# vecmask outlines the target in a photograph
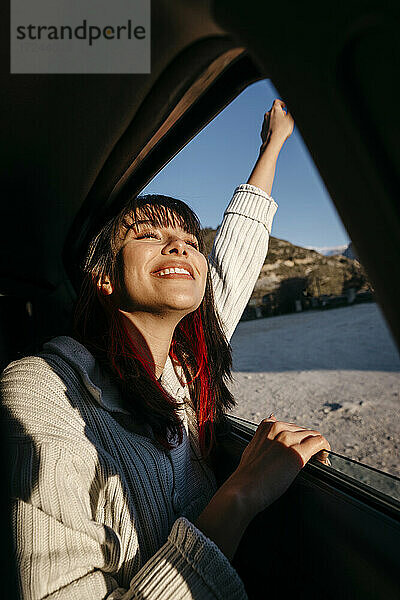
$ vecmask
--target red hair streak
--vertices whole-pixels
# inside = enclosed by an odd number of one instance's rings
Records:
[[[111,325],[110,329],[111,341],[111,361],[113,369],[122,380],[123,375],[115,358],[118,354],[123,357],[134,358],[140,362],[148,377],[152,379],[167,403],[173,405],[174,401],[166,392],[158,380],[155,376],[154,371],[149,361],[144,358],[139,349],[130,336],[123,318],[113,312],[111,315]],[[162,446],[169,450],[173,448],[173,444],[169,443],[167,440],[156,438]],[[180,445],[183,438],[182,427],[178,440]]]
[[[181,321],[177,326],[188,340],[194,353],[197,366],[197,372],[187,384],[192,383],[196,378],[200,378],[200,396],[197,402],[197,414],[199,433],[199,441],[201,452],[203,457],[207,456],[209,448],[212,446],[214,429],[213,425],[215,410],[215,399],[212,390],[210,373],[207,354],[207,347],[205,339],[204,330],[200,310],[198,309]],[[174,341],[171,345],[170,354],[171,358],[178,361],[174,351]],[[210,436],[207,445],[207,430]]]
[[[199,384],[200,396],[197,401],[197,415],[199,434],[199,443],[202,456],[206,457],[212,445],[214,432],[215,397],[212,392],[210,373],[207,356],[207,349],[200,310],[199,308],[181,321],[177,326],[188,341],[194,355],[197,367],[197,372],[187,384],[191,384],[195,379],[199,378]],[[120,315],[112,314],[110,327],[111,345],[111,361],[113,369],[122,380],[123,376],[115,357],[127,358],[132,357],[138,360],[147,374],[153,381],[166,401],[172,405],[171,399],[155,376],[154,371],[149,361],[144,358],[139,349],[132,340]],[[174,350],[175,343],[173,340],[169,354],[175,362],[179,362]],[[171,449],[172,445],[159,440],[164,447]],[[179,443],[182,443],[182,432],[179,437]]]

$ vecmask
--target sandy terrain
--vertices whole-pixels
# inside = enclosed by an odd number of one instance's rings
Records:
[[[362,304],[323,311],[312,311],[240,323],[232,339],[234,363],[234,382],[232,390],[237,400],[237,407],[232,413],[257,423],[273,411],[278,420],[292,421],[320,430],[330,442],[333,451],[400,477],[400,358],[377,304]]]

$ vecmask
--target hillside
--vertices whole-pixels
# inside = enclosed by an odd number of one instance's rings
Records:
[[[281,303],[287,295],[291,299],[302,296],[315,297],[326,295],[338,296],[344,294],[346,290],[352,287],[359,291],[365,291],[371,289],[364,270],[357,260],[353,260],[342,255],[324,256],[313,250],[294,245],[287,241],[271,237],[268,254],[253,292],[252,299],[254,304],[261,303],[262,297],[267,294],[279,294]],[[204,234],[207,250],[210,251],[217,230],[206,228]]]

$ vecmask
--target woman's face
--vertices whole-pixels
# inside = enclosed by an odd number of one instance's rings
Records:
[[[199,251],[196,237],[177,225],[159,226],[155,227],[147,220],[138,220],[135,225],[128,230],[121,252],[123,263],[123,286],[120,297],[121,308],[130,312],[138,311],[164,315],[173,312],[182,317],[198,308],[204,296],[208,266],[205,256]]]

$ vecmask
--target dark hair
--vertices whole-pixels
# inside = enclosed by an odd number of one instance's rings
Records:
[[[182,442],[182,426],[178,402],[163,389],[138,346],[129,336],[122,316],[99,290],[98,281],[107,276],[118,287],[121,282],[123,264],[121,251],[123,240],[138,218],[149,220],[152,226],[179,226],[197,238],[200,251],[204,254],[204,243],[200,223],[196,215],[184,202],[162,195],[146,195],[132,198],[117,215],[109,220],[91,241],[83,265],[83,279],[75,310],[74,333],[78,340],[88,348],[110,374],[119,387],[127,407],[138,422],[150,426],[157,442],[167,449],[171,449],[177,441]],[[204,298],[197,309],[183,318],[175,329],[169,354],[172,361],[182,367],[198,422],[200,446],[203,457],[208,455],[214,443],[214,425],[221,421],[226,410],[234,405],[234,400],[225,383],[231,376],[231,350],[225,336],[215,308],[210,273],[208,269]]]

